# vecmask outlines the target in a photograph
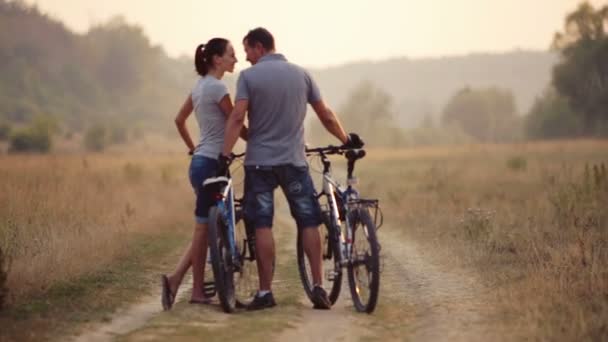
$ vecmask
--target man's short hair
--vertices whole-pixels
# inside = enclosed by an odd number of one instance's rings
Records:
[[[250,47],[253,47],[256,43],[260,43],[266,50],[274,50],[275,48],[274,39],[272,35],[269,31],[262,27],[258,27],[249,31],[243,39]]]

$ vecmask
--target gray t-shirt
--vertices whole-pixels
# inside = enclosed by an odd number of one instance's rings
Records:
[[[235,101],[246,99],[249,103],[248,118],[249,126],[245,165],[256,165],[269,166],[289,164],[300,166],[307,165],[305,154],[304,129],[304,120],[308,103],[314,103],[321,100],[319,89],[307,71],[300,67],[287,61],[282,54],[270,54],[263,57],[253,66],[241,72],[238,80]]]
[[[195,150],[194,154],[216,159],[221,151],[223,146],[226,116],[219,107],[219,103],[224,96],[228,94],[227,86],[221,81],[210,75],[208,75],[199,79],[192,91],[192,99],[196,117],[200,130],[200,140]]]

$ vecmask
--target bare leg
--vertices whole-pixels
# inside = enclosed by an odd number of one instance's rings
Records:
[[[178,289],[181,284],[186,273],[190,267],[192,263],[192,242],[190,242],[186,250],[180,259],[174,272],[168,276],[171,292],[176,295]]]
[[[193,279],[193,284],[192,299],[198,300],[202,300],[205,298],[203,294],[204,270],[206,262],[207,250],[208,245],[207,238],[207,224],[201,224],[197,223],[194,231],[191,249],[191,259]]]
[[[272,231],[269,227],[265,227],[256,229],[256,246],[257,260],[259,279],[259,288],[263,291],[271,291],[271,286],[273,275],[273,262],[275,258],[275,254],[274,241]]]
[[[318,227],[308,227],[301,230],[301,233],[304,251],[308,258],[311,269],[313,280],[313,285],[322,285],[322,259],[321,242]]]

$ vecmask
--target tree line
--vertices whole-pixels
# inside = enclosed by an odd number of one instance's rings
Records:
[[[526,113],[519,113],[512,90],[495,87],[477,88],[465,86],[455,92],[438,114],[425,112],[419,128],[405,130],[400,128],[392,106],[391,97],[379,87],[365,80],[353,89],[345,104],[338,110],[343,116],[347,128],[361,132],[372,144],[390,146],[440,144],[479,141],[494,143],[518,141],[526,139],[546,139],[584,137],[608,137],[608,5],[598,9],[583,1],[576,10],[566,16],[563,31],[555,34],[551,47],[560,53],[560,61],[553,69],[551,82]],[[323,129],[314,121],[311,127],[311,139],[325,141],[319,133]]]
[[[84,34],[73,33],[60,22],[40,12],[37,8],[20,1],[0,0],[0,131],[0,141],[10,139],[13,151],[47,151],[52,147],[52,136],[62,135],[66,139],[81,134],[88,150],[102,150],[110,143],[123,143],[151,131],[164,132],[172,128],[168,119],[182,101],[195,77],[190,57],[175,59],[168,57],[161,47],[152,45],[142,29],[118,17],[92,27]],[[348,129],[360,132],[372,145],[391,146],[469,142],[505,142],[521,140],[590,136],[595,137],[608,137],[608,39],[606,32],[608,21],[608,5],[598,9],[585,2],[565,18],[563,31],[556,33],[551,47],[560,53],[560,61],[553,69],[552,81],[527,113],[519,113],[512,91],[495,87],[475,88],[466,85],[456,91],[438,112],[423,113],[419,128],[403,130],[398,123],[391,96],[381,88],[368,81],[356,85],[338,111]],[[314,121],[308,133],[314,143],[325,139],[322,128]]]
[[[13,147],[18,150],[35,150],[46,151],[50,146],[49,138],[54,134],[62,134],[68,138],[74,134],[85,134],[91,130],[93,136],[103,133],[103,137],[90,145],[98,148],[100,143],[120,142],[131,136],[133,131],[167,130],[169,115],[173,115],[191,85],[194,74],[190,59],[175,59],[168,57],[161,47],[152,45],[141,28],[131,24],[118,17],[92,27],[84,34],[73,33],[60,22],[40,12],[37,8],[20,1],[0,0],[0,100],[0,139],[8,139],[12,136],[17,138]]]

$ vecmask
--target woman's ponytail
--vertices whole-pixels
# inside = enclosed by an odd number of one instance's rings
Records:
[[[206,76],[209,70],[208,71],[208,66],[205,60],[205,44],[201,44],[196,48],[195,55],[195,67],[198,74],[202,77]]]

